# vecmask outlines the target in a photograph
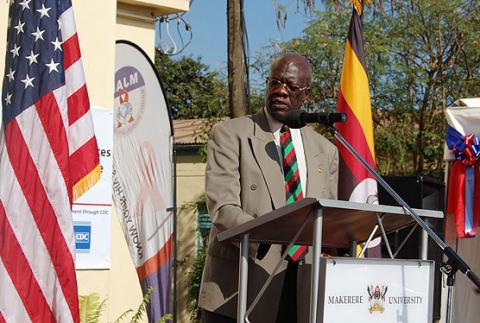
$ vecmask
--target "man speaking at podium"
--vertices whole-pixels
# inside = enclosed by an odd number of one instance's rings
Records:
[[[306,58],[297,54],[289,53],[282,55],[274,60],[267,80],[266,107],[256,114],[230,120],[215,126],[208,144],[208,155],[206,173],[206,189],[207,205],[213,224],[210,234],[208,251],[205,264],[199,298],[199,304],[204,322],[236,322],[239,247],[231,243],[219,243],[216,237],[219,232],[229,229],[305,197],[337,199],[338,161],[337,148],[325,138],[310,128],[290,129],[282,124],[287,111],[299,109],[309,98],[312,80],[311,66]],[[251,323],[298,322],[308,322],[310,287],[310,271],[311,257],[306,246],[294,246],[270,285],[249,317]],[[281,257],[282,245],[252,245],[249,250],[248,307]]]

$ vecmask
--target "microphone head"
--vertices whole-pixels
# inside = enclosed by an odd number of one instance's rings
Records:
[[[330,113],[329,116],[328,121],[329,125],[333,125],[335,123],[345,123],[347,120],[347,114],[342,112],[337,112],[335,113]]]
[[[292,110],[285,113],[284,116],[283,120],[278,120],[288,126],[290,128],[295,129],[304,127],[307,124],[302,120],[301,116],[306,112],[300,109],[296,109],[298,110]]]

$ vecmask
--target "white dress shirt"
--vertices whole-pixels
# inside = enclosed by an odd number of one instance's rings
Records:
[[[300,129],[290,129],[292,139],[292,143],[294,147],[297,161],[302,189],[303,196],[306,197],[307,172],[305,156],[302,137]],[[278,154],[279,154],[279,159],[283,164],[283,159],[282,150],[280,142],[280,131],[283,124],[272,117],[269,113],[266,107],[264,109],[270,129],[274,137],[275,142]],[[283,166],[282,171],[283,173]]]

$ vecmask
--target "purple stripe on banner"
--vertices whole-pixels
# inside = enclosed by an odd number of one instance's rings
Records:
[[[474,166],[467,166],[466,169],[465,193],[465,233],[469,233],[472,231],[473,227],[474,202]]]
[[[172,270],[171,266],[172,258],[167,261],[164,264],[158,271],[153,273],[146,277],[141,283],[143,294],[150,288],[154,288],[154,292],[152,293],[149,305],[147,311],[149,322],[157,322],[164,316],[168,314],[173,314],[170,299],[171,295],[170,294],[171,276]]]

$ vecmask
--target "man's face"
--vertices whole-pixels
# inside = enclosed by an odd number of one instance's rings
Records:
[[[272,66],[270,71],[270,75],[267,80],[266,101],[266,105],[269,112],[272,117],[281,122],[285,118],[285,114],[289,111],[299,109],[308,97],[310,92],[310,85],[311,79],[310,68],[307,61],[302,56],[292,55],[286,55],[275,61]]]

